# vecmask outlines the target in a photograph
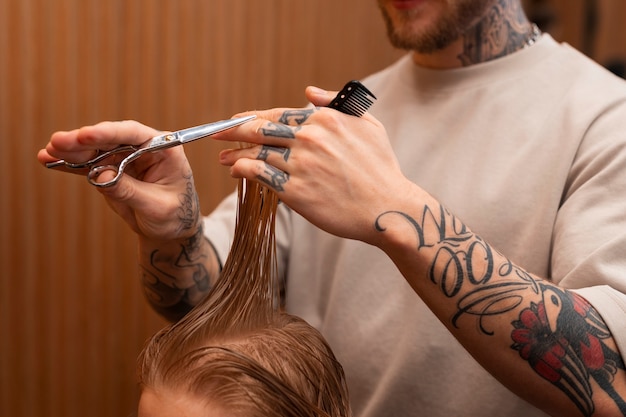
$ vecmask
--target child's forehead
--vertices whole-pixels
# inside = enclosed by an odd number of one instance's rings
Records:
[[[155,390],[147,388],[142,391],[139,402],[138,411],[138,417],[226,417],[230,415],[220,407],[207,405],[206,401],[197,399],[186,393],[178,391],[160,390]]]

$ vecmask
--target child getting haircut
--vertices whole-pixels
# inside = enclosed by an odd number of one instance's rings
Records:
[[[343,370],[322,335],[306,322],[281,310],[275,283],[275,249],[274,226],[278,196],[267,188],[256,183],[240,179],[238,191],[238,213],[233,245],[218,281],[204,300],[180,321],[160,331],[150,339],[140,356],[138,368],[141,392],[138,417],[159,417],[170,415],[193,417],[199,416],[262,417],[350,417],[351,413]]]

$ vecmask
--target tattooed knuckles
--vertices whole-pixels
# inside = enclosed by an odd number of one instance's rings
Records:
[[[363,219],[370,219],[375,215],[370,213],[372,204],[380,198],[370,190],[385,192],[393,184],[380,183],[380,170],[389,173],[390,168],[396,172],[394,155],[385,148],[384,128],[373,118],[367,115],[361,118],[350,117],[328,108],[307,108],[303,109],[286,109],[279,115],[262,112],[257,114],[268,118],[258,122],[254,132],[254,138],[242,138],[245,142],[257,144],[251,148],[225,151],[221,157],[222,163],[231,166],[231,176],[260,182],[278,192],[283,202],[321,228],[338,235],[366,240],[368,228]],[[377,155],[382,164],[373,164],[380,167],[372,171],[372,155]]]
[[[261,138],[258,142],[266,142],[268,138],[291,139],[295,139],[297,131],[301,129],[300,126],[293,127],[283,123],[273,122],[269,121],[262,126],[257,132]]]

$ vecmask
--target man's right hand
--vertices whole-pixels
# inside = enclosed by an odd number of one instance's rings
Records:
[[[200,214],[191,168],[182,147],[175,147],[158,152],[146,154],[131,163],[118,183],[110,187],[98,188],[114,211],[120,215],[140,237],[150,240],[169,240],[191,237],[197,230]],[[60,131],[53,134],[45,148],[38,152],[38,161],[43,164],[61,159],[71,162],[81,162],[93,157],[98,150],[108,150],[121,145],[138,145],[162,132],[134,121],[122,121],[120,122],[105,122],[69,131]],[[114,174],[110,171],[105,171],[98,177],[98,181],[108,181]]]

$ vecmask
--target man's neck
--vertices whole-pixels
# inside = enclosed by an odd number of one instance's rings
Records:
[[[478,23],[471,28],[452,44],[442,50],[429,54],[413,53],[413,60],[417,65],[429,68],[442,69],[447,69],[473,65],[502,57],[524,48],[535,41],[538,34],[534,31],[534,26],[529,22],[518,1],[500,0],[493,7]]]

